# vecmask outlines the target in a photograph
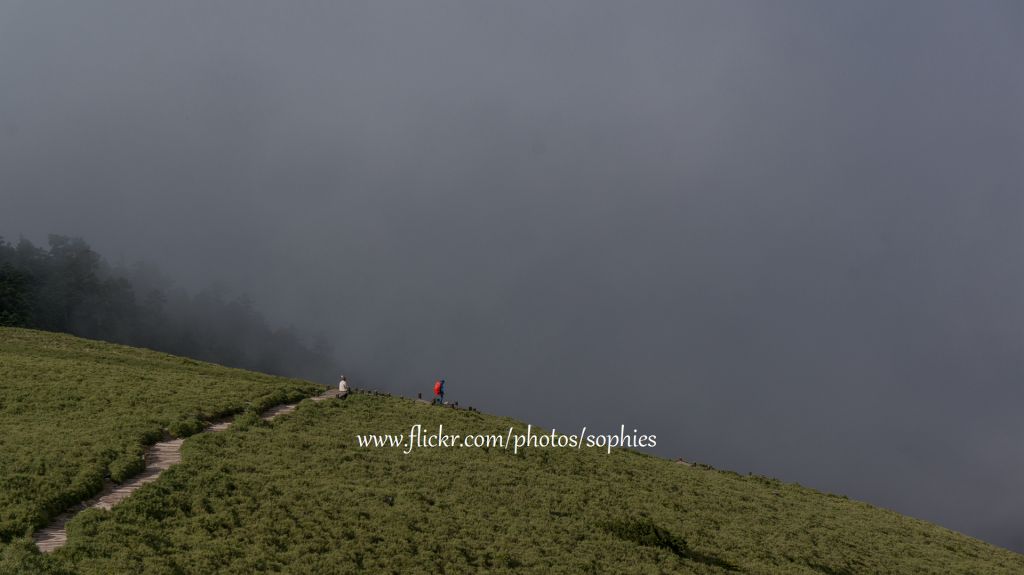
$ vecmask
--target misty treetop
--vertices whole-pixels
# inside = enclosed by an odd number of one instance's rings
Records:
[[[328,342],[322,336],[309,340],[290,328],[272,327],[246,296],[229,296],[221,289],[206,289],[193,294],[177,287],[153,265],[140,263],[124,267],[111,266],[82,239],[50,235],[47,248],[38,247],[25,238],[11,244],[0,237],[0,325],[69,333],[83,337],[143,347],[236,367],[327,382],[332,380],[336,368]]]

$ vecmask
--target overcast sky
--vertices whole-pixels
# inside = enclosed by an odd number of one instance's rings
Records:
[[[524,2],[57,2],[0,0],[0,236],[44,241],[48,232],[81,236],[114,262],[148,259],[190,289],[217,283],[248,294],[275,322],[329,335],[353,384],[413,395],[443,375],[453,400],[550,427],[617,430],[620,424],[659,436],[657,454],[759,473],[862,499],[1024,552],[1024,163],[1024,4],[1017,2]]]

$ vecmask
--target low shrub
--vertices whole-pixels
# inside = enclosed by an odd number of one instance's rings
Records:
[[[186,416],[173,421],[168,427],[168,431],[174,438],[185,438],[196,434],[200,432],[205,428],[206,424],[196,416]]]
[[[110,464],[108,468],[111,480],[117,483],[121,483],[133,476],[141,472],[145,469],[144,448],[140,445],[136,444],[134,445],[126,445],[117,456]]]

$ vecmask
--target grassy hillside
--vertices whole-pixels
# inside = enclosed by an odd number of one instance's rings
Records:
[[[76,338],[68,335],[0,327],[0,545],[41,526],[65,508],[100,491],[105,475],[119,481],[141,470],[144,444],[153,443],[166,432],[181,437],[201,430],[204,421],[237,413],[249,406],[259,407],[313,394],[321,387],[312,384],[207,364],[155,352]]]
[[[358,447],[355,435],[371,433],[402,434],[417,422],[429,430],[443,424],[447,433],[505,433],[510,425],[525,427],[510,419],[434,407],[406,399],[359,394],[345,401],[304,402],[295,413],[266,424],[247,412],[227,432],[196,436],[185,443],[184,461],[110,511],[86,510],[68,525],[69,544],[50,556],[39,556],[25,539],[14,540],[0,556],[0,574],[13,573],[346,573],[684,573],[729,574],[1024,573],[1024,557],[942,528],[854,501],[763,478],[682,465],[633,452],[592,449],[529,448],[517,454],[500,448],[417,449],[406,455],[399,449]],[[74,360],[48,344],[57,365],[125,366],[151,354],[102,345]],[[158,355],[136,377],[182,371],[182,381],[192,381],[199,369],[217,370]],[[96,420],[124,421],[131,411],[100,406],[93,411]],[[54,450],[53,430],[36,443],[42,450]],[[6,375],[24,379],[24,368],[6,369]],[[166,424],[181,414],[171,410],[158,423]],[[25,339],[20,356],[46,355],[27,352]],[[44,424],[22,420],[42,432]],[[33,408],[34,400],[19,400],[24,407]],[[214,373],[253,376],[226,370]]]
[[[358,395],[345,402],[304,403],[295,414],[271,424],[242,426],[221,435],[197,437],[186,444],[185,462],[111,512],[88,512],[69,525],[69,545],[56,554],[60,564],[83,574],[124,572],[187,573],[285,571],[293,573],[476,573],[801,573],[805,574],[902,573],[1024,573],[1024,557],[917,520],[854,501],[763,478],[689,467],[628,451],[528,449],[518,454],[499,449],[418,449],[405,456],[400,449],[357,447],[355,434],[404,432],[415,422],[429,428],[442,424],[453,433],[504,432],[515,421],[475,413],[437,408],[404,399]]]

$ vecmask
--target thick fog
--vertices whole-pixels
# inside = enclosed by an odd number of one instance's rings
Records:
[[[445,376],[451,400],[549,427],[617,431],[620,424],[659,436],[655,454],[759,473],[859,498],[1024,552],[1024,65],[1024,5],[1017,2],[316,2],[48,2],[0,0],[0,236],[43,241],[48,233],[82,236],[115,264],[145,259],[189,290],[216,284],[246,294],[276,323],[328,334],[353,385],[413,395]]]

